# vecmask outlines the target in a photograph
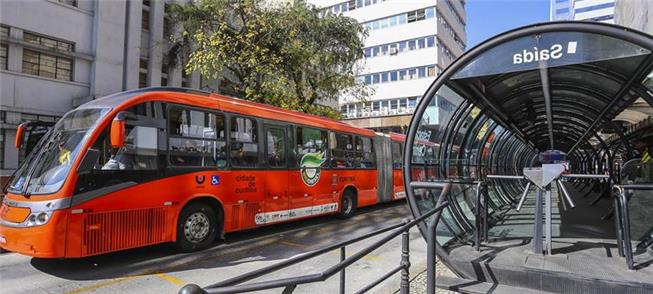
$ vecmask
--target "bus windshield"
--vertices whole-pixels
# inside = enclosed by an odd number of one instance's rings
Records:
[[[43,137],[34,150],[16,171],[8,187],[7,191],[14,193],[27,195],[36,194],[46,194],[58,191],[66,178],[75,159],[82,152],[81,148],[88,139],[92,129],[109,110],[105,108],[92,108],[72,111],[67,114]]]

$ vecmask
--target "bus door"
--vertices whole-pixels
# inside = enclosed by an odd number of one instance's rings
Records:
[[[289,185],[288,162],[288,152],[289,148],[288,135],[288,128],[281,125],[276,125],[266,124],[264,128],[265,136],[265,160],[269,168],[269,172],[266,172],[264,209],[266,218],[266,222],[273,222],[283,220],[288,216],[283,213],[272,213],[277,212],[287,211],[289,207],[289,202],[288,189]]]
[[[290,173],[290,200],[291,218],[296,218],[326,213],[337,210],[337,205],[334,204],[333,196],[332,175],[328,171],[322,168],[326,165],[327,135],[327,131],[306,127],[295,127],[296,159],[296,163]]]

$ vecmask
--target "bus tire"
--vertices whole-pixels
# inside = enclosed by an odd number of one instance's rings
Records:
[[[183,252],[190,252],[202,250],[211,246],[218,233],[218,226],[219,224],[216,213],[209,205],[201,202],[192,202],[183,209],[178,220],[177,229],[177,239],[174,247]]]
[[[346,189],[343,193],[343,196],[341,197],[340,206],[340,213],[336,216],[341,219],[346,219],[350,217],[355,213],[357,205],[356,196],[354,192],[350,189]]]

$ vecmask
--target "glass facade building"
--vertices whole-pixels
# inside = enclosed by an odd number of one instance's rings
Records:
[[[614,23],[615,0],[550,0],[550,20],[554,21],[563,20],[594,21],[606,23]]]

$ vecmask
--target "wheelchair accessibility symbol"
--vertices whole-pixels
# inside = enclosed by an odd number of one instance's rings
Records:
[[[211,178],[211,185],[219,185],[220,183],[220,176],[216,175],[213,175]]]

